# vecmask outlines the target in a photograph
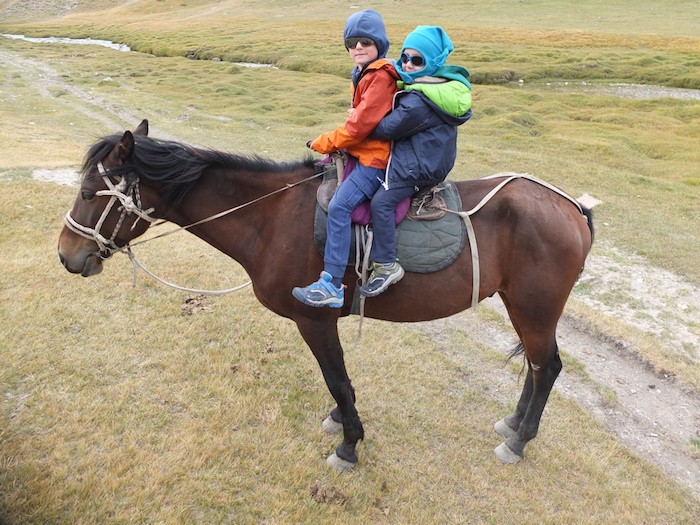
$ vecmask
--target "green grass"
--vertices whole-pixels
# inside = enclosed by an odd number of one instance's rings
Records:
[[[341,321],[341,332],[368,435],[360,447],[363,462],[355,471],[341,476],[327,469],[325,457],[339,439],[321,434],[320,423],[331,403],[317,366],[292,324],[262,309],[249,289],[229,297],[203,299],[203,309],[183,316],[181,307],[188,295],[168,290],[142,276],[132,289],[130,265],[125,257],[114,257],[104,274],[90,279],[67,275],[55,257],[56,225],[73,198],[74,190],[30,181],[3,182],[1,278],[0,297],[3,402],[0,463],[1,519],[8,523],[341,523],[610,523],[692,523],[700,504],[653,467],[630,453],[575,404],[554,393],[537,440],[528,448],[526,461],[514,468],[500,466],[490,450],[500,442],[490,425],[513,407],[520,385],[514,362],[504,373],[511,378],[498,386],[514,400],[505,404],[495,397],[488,370],[502,368],[502,356],[472,343],[456,330],[442,341],[367,319],[361,343],[356,341],[356,318]],[[150,267],[169,278],[203,287],[226,287],[246,279],[239,266],[185,234],[160,240],[138,253]],[[460,367],[442,353],[441,346],[458,347],[469,357]]]
[[[700,439],[696,438],[692,438],[690,441],[689,446],[690,447],[692,456],[697,459],[700,459]]]
[[[473,178],[501,171],[529,172],[559,185],[573,194],[590,193],[606,203],[595,210],[598,235],[699,283],[700,232],[687,226],[700,220],[700,187],[692,181],[699,179],[697,141],[700,136],[700,104],[691,100],[629,100],[612,97],[551,92],[545,86],[523,90],[511,87],[479,86],[475,88],[475,116],[460,132],[459,154],[452,178]],[[24,42],[8,41],[7,46],[33,60],[39,58],[62,72],[61,78],[91,95],[99,96],[131,120],[110,118],[113,127],[101,124],[101,133],[95,132],[94,119],[84,113],[90,104],[57,87],[40,96],[22,74],[12,75],[5,82],[3,117],[8,124],[2,132],[8,154],[0,163],[3,168],[77,165],[96,135],[110,133],[135,125],[142,117],[151,120],[155,136],[173,135],[200,144],[233,151],[256,152],[282,159],[306,155],[305,142],[340,121],[347,105],[347,84],[338,77],[283,70],[252,70],[228,64],[171,57],[157,58],[140,54],[116,54],[108,50],[90,49],[78,52],[68,46],[35,48]],[[51,155],[33,156],[36,150],[51,151]],[[61,148],[49,147],[60,137]],[[672,243],[658,243],[659,238],[672,239]]]
[[[629,451],[578,407],[555,393],[525,462],[514,468],[499,466],[491,451],[501,440],[492,431],[493,422],[511,411],[520,390],[515,363],[506,369],[513,379],[501,386],[510,402],[500,401],[484,371],[501,367],[502,357],[456,333],[439,342],[387,323],[366,321],[362,342],[355,341],[357,319],[341,320],[341,333],[368,437],[360,446],[361,466],[345,476],[329,471],[324,461],[339,439],[321,434],[319,425],[331,403],[317,365],[292,324],[263,309],[249,289],[228,297],[204,300],[202,310],[183,316],[187,294],[170,291],[141,275],[132,289],[132,268],[124,256],[111,259],[102,275],[87,280],[66,274],[56,258],[56,237],[76,190],[29,180],[36,167],[76,167],[96,137],[134,127],[142,117],[151,120],[152,134],[242,153],[256,152],[282,160],[307,155],[306,141],[338,124],[347,109],[348,60],[338,38],[350,6],[311,2],[217,2],[152,0],[118,6],[104,13],[78,12],[63,18],[18,12],[0,22],[0,33],[108,38],[154,55],[65,46],[39,46],[3,39],[0,51],[18,59],[4,64],[0,87],[0,266],[0,353],[4,362],[0,374],[0,522],[5,523],[693,523],[700,511],[698,501]],[[466,179],[508,170],[538,175],[577,195],[587,191],[605,202],[595,210],[599,238],[699,284],[700,208],[700,102],[669,100],[639,101],[548,89],[545,80],[627,81],[700,88],[696,4],[691,2],[638,2],[631,17],[627,2],[526,2],[445,2],[433,8],[427,21],[423,5],[385,1],[372,4],[385,16],[396,51],[402,36],[418,22],[442,23],[458,45],[451,62],[464,64],[473,72],[475,117],[460,131],[458,163],[452,178]],[[199,288],[228,288],[247,280],[239,266],[192,237],[176,235],[142,247],[137,255],[165,279]],[[252,70],[211,59],[277,63],[279,70]],[[470,359],[460,368],[443,354],[442,344],[461,348]],[[661,351],[655,359],[692,377],[695,372]],[[626,328],[591,321],[592,330],[628,332]],[[638,347],[654,346],[654,339],[636,334]],[[525,78],[525,89],[501,83]],[[112,2],[91,2],[97,8],[109,8]],[[13,2],[0,0],[0,13]],[[202,61],[183,58],[193,51]]]

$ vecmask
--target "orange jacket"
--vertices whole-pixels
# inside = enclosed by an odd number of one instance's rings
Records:
[[[332,131],[322,134],[311,143],[310,147],[317,152],[324,154],[339,150],[345,150],[351,155],[357,158],[362,165],[381,169],[386,169],[390,153],[390,141],[368,138],[377,125],[392,109],[393,96],[397,90],[396,80],[399,78],[394,66],[385,59],[379,59],[369,64],[363,72],[357,85],[352,94],[352,105],[354,111],[341,126]]]

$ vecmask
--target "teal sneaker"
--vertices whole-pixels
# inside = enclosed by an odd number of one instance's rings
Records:
[[[382,293],[391,285],[399,281],[405,274],[404,270],[397,261],[390,263],[372,263],[372,271],[366,283],[360,287],[361,294],[366,297],[374,297]]]
[[[344,287],[337,288],[331,283],[332,275],[324,271],[320,275],[320,279],[316,282],[304,288],[296,287],[292,290],[292,295],[298,300],[307,305],[317,307],[321,307],[325,306],[333,308],[341,308],[344,303]]]

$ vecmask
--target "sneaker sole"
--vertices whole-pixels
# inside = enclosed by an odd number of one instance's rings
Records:
[[[294,298],[305,304],[309,306],[318,307],[343,308],[344,300],[332,299],[328,299],[321,301],[311,301],[301,294],[297,294],[296,289],[293,289],[292,294]]]
[[[406,272],[401,268],[400,272],[393,274],[385,281],[381,287],[376,290],[372,291],[367,291],[360,287],[360,291],[363,296],[368,297],[375,297],[380,294],[387,290],[389,286],[398,282],[402,279]]]

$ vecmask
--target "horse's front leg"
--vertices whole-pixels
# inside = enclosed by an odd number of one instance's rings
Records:
[[[322,428],[326,433],[331,434],[337,433],[343,430],[342,418],[342,414],[338,406],[337,406],[331,410],[328,417],[324,420],[322,424]]]
[[[328,458],[328,464],[339,470],[346,470],[352,468],[358,461],[355,449],[358,441],[364,439],[364,430],[355,405],[355,393],[345,367],[342,347],[339,339],[337,327],[337,317],[330,316],[317,319],[302,318],[296,321],[301,334],[313,353],[319,364],[329,390],[337,404],[331,418],[342,425],[344,437],[343,442],[336,449],[335,453]]]

